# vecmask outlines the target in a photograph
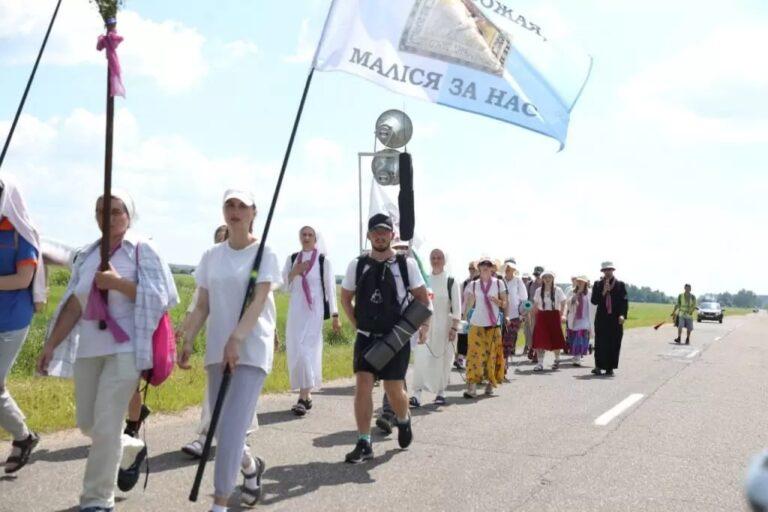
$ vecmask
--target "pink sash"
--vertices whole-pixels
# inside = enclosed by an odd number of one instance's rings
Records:
[[[580,293],[582,292],[577,292],[578,302],[577,308],[576,310],[575,319],[578,320],[582,319],[584,316],[584,301],[585,299],[584,294]]]
[[[310,287],[308,281],[306,277],[313,267],[315,262],[317,258],[317,249],[313,249],[310,259],[310,263],[309,268],[305,272],[301,273],[302,285],[303,291],[309,307],[311,311],[313,308],[313,302]],[[303,251],[299,253],[297,263],[301,263],[303,256]]]
[[[83,318],[87,320],[104,321],[108,329],[118,343],[123,343],[129,341],[130,337],[128,335],[111,316],[109,312],[108,307],[101,292],[96,285],[95,280],[92,284]],[[113,256],[122,245],[121,241],[110,253],[110,257]]]
[[[498,324],[498,320],[494,314],[493,310],[493,306],[488,295],[490,289],[493,282],[493,277],[488,282],[487,286],[480,279],[481,290],[484,296],[485,305],[487,310],[487,313],[492,326]]]

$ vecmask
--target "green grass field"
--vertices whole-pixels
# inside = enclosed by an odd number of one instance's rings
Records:
[[[646,327],[655,325],[663,321],[671,322],[670,316],[673,309],[673,304],[631,303],[629,311],[629,317],[626,324],[627,328]],[[751,310],[746,308],[726,308],[725,316],[740,315],[751,313]]]
[[[35,375],[35,364],[43,343],[47,325],[64,291],[64,286],[52,286],[48,308],[45,312],[35,316],[27,339],[12,370],[7,386],[27,417],[31,428],[40,432],[47,432],[73,427],[75,406],[72,380],[39,377]],[[192,370],[186,371],[176,369],[170,379],[158,389],[151,388],[148,397],[148,404],[154,411],[175,412],[201,403],[205,384],[205,377],[202,363],[205,343],[204,332],[195,340],[195,353]],[[325,342],[323,362],[323,373],[326,381],[352,376],[352,342],[354,333],[348,323],[343,324],[341,336],[334,335],[328,320],[324,328]],[[278,330],[282,347],[275,355],[273,369],[265,384],[264,392],[283,392],[289,390],[289,383],[284,346],[288,296],[282,293],[275,293],[278,316]],[[194,282],[192,276],[178,275],[176,281],[181,301],[170,313],[176,326],[181,322],[194,290]]]
[[[35,316],[28,336],[7,383],[9,389],[27,416],[31,428],[40,432],[47,432],[73,427],[75,407],[72,380],[36,377],[34,371],[36,360],[43,344],[46,327],[64,290],[63,285],[51,286],[50,302],[47,311]],[[205,384],[205,378],[202,362],[205,340],[202,332],[195,342],[196,354],[193,358],[193,368],[188,371],[176,370],[170,379],[158,389],[151,388],[147,403],[155,411],[176,412],[201,403]],[[342,334],[338,336],[331,332],[329,320],[324,327],[325,341],[323,364],[323,374],[326,381],[352,376],[352,342],[354,333],[348,323],[344,323]],[[635,303],[630,305],[630,312],[627,324],[628,328],[650,326],[669,318],[673,306],[666,304],[643,304]],[[273,370],[266,381],[264,391],[268,393],[289,391],[289,385],[285,354],[283,346],[275,355]],[[179,275],[176,280],[181,302],[171,313],[175,325],[180,324],[194,289],[194,282],[191,276]],[[276,302],[278,314],[278,327],[281,343],[285,340],[285,325],[288,303],[288,295],[276,292]],[[726,311],[726,315],[747,314],[749,310],[731,308]],[[523,346],[524,340],[521,331],[519,345]]]

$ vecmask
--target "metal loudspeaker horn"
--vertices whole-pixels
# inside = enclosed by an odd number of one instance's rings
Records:
[[[384,145],[390,148],[400,148],[406,145],[411,139],[413,132],[413,126],[410,117],[400,110],[393,109],[386,111],[380,115],[375,124],[375,133],[378,140]]]
[[[396,150],[388,148],[377,152],[373,158],[371,166],[374,179],[382,186],[397,185],[400,183],[399,168],[399,157],[400,153]]]
[[[412,122],[408,115],[399,110],[393,109],[386,111],[380,115],[375,124],[375,133],[377,140],[387,148],[379,151],[374,155],[371,166],[374,179],[382,186],[398,185],[400,183],[399,152],[395,149],[405,146],[410,140],[413,134],[413,127]]]

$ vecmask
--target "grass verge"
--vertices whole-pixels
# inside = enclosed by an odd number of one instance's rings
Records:
[[[27,339],[7,383],[8,388],[27,416],[31,429],[41,432],[48,432],[75,427],[75,405],[72,380],[34,377],[35,361],[42,345],[46,326],[54,310],[52,304],[45,314],[36,315]],[[205,377],[201,355],[204,351],[204,337],[201,333],[195,343],[197,355],[193,359],[193,368],[188,371],[176,370],[170,379],[159,389],[150,389],[148,403],[153,411],[169,413],[178,412],[202,402],[205,383]],[[324,380],[328,381],[352,376],[352,341],[354,333],[347,322],[340,337],[330,331],[330,322],[326,322],[323,361]],[[626,328],[647,327],[669,318],[672,308],[670,304],[648,304],[632,303]],[[289,391],[289,385],[285,351],[281,350],[275,354],[273,369],[265,382],[264,392],[269,393]],[[194,285],[190,276],[177,276],[177,284],[182,302],[171,312],[175,323],[179,323],[190,300]],[[277,292],[278,331],[283,347],[288,299],[287,295]],[[63,292],[63,287],[52,287],[51,304],[57,303]],[[726,310],[726,315],[740,315],[750,313],[748,309],[731,308]],[[520,349],[525,344],[524,336],[521,329],[518,345]]]

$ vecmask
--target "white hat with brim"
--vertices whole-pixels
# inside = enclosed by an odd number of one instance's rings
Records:
[[[586,282],[584,283],[589,283],[589,280],[587,276],[583,275],[579,275],[579,276],[574,277],[574,280],[579,281]]]
[[[492,267],[494,264],[494,262],[492,258],[484,255],[480,257],[477,261],[477,265],[479,266],[484,263],[489,263]]]
[[[612,261],[606,261],[601,264],[601,271],[610,270],[615,270],[615,267]]]
[[[391,242],[391,247],[394,248],[406,248],[406,249],[410,247],[409,242],[401,240],[402,239],[396,238]]]
[[[554,278],[555,276],[555,274],[553,272],[549,270],[545,270],[541,275],[542,278],[548,275]]]
[[[251,207],[255,206],[255,199],[252,193],[246,191],[235,189],[229,189],[225,191],[223,200],[224,204],[225,202],[231,199],[237,199],[243,202],[247,206]]]

